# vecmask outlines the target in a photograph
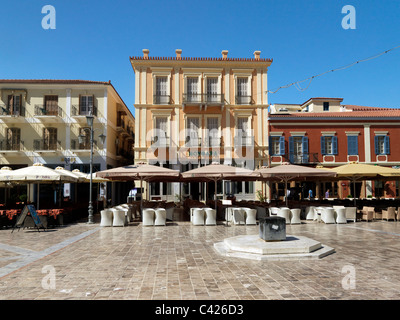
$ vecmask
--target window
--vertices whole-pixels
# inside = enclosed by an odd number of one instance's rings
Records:
[[[94,103],[93,105],[94,100],[94,96],[92,95],[83,95],[81,96],[80,97],[80,115],[89,115],[89,112],[93,112],[91,113],[94,114],[94,107],[93,109]]]
[[[20,142],[21,135],[21,131],[20,128],[7,128],[6,131],[7,142],[6,145],[6,150],[18,150],[22,149],[20,147],[21,140]]]
[[[83,142],[79,144],[79,149],[82,150],[87,150],[91,148],[90,141],[90,127],[85,127],[87,128],[79,128],[79,135],[83,136],[84,137]]]
[[[323,102],[323,111],[329,111],[329,102]]]
[[[168,81],[168,77],[164,76],[160,77],[156,77],[156,88],[155,103],[158,104],[169,104],[170,100],[169,102],[168,88],[167,81]]]
[[[198,81],[198,77],[188,77],[187,80],[187,85],[186,89],[187,99],[188,102],[201,102],[201,95],[199,94]]]
[[[214,78],[214,77],[212,78],[207,78],[207,93],[206,98],[207,96],[207,102],[217,102],[219,101],[218,90],[218,78]]]
[[[48,127],[50,128],[44,128],[43,131],[43,150],[57,150],[57,128],[52,128]]]
[[[251,137],[249,131],[249,121],[248,117],[241,117],[237,118],[237,142],[239,145],[246,146],[251,144]]]
[[[207,120],[207,127],[208,133],[207,131],[209,142],[209,146],[213,147],[214,146],[218,146],[220,145],[219,132],[218,118],[216,117],[208,117]]]
[[[248,78],[246,77],[239,77],[241,78],[237,78],[236,98],[237,104],[250,104],[250,96],[248,88]]]
[[[337,153],[337,137],[335,136],[322,136],[321,139],[321,154],[324,155],[336,155]]]
[[[270,139],[270,155],[275,156],[284,155],[285,153],[285,138],[282,136],[271,136]]]
[[[348,155],[358,155],[358,136],[347,136],[348,150]]]
[[[22,96],[20,95],[9,95],[8,98],[8,108],[9,114],[14,115],[20,115],[21,110],[21,106]]]
[[[389,140],[389,136],[383,135],[379,135],[381,136],[375,136],[375,154],[378,155],[385,155],[390,154],[390,147]]]
[[[190,147],[191,146],[198,146],[200,141],[199,142],[200,137],[199,133],[200,127],[200,122],[198,117],[188,117],[187,120],[187,124],[186,131],[187,129],[186,138],[186,142],[189,142]]]
[[[58,115],[58,96],[56,95],[46,95],[44,98],[44,109],[43,111],[45,115]]]
[[[155,135],[153,138],[153,142],[155,142],[160,141],[160,145],[165,145],[167,144],[168,134],[168,118],[166,117],[156,117],[155,122],[155,128],[156,130]]]
[[[308,155],[308,137],[306,136],[292,136],[290,137],[289,138],[289,161],[292,163],[308,163],[309,158]]]

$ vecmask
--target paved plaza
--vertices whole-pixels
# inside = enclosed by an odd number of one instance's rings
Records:
[[[188,221],[168,222],[167,226],[143,227],[140,222],[134,222],[125,227],[100,227],[97,216],[96,223],[91,225],[81,222],[39,232],[34,229],[0,230],[0,299],[73,300],[77,299],[92,300],[140,299],[151,300],[268,300],[272,299],[285,300],[362,300],[366,299],[391,300],[400,298],[400,223],[387,221],[361,222],[338,225],[304,221],[301,225],[287,225],[287,234],[309,237],[336,249],[335,253],[318,260],[280,261],[258,261],[220,256],[214,248],[214,244],[232,236],[258,234],[258,226],[231,225],[227,226],[221,222],[216,226],[194,226]]]

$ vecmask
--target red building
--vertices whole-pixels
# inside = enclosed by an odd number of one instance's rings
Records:
[[[344,100],[340,98],[312,98],[299,105],[292,104],[288,105],[280,104],[271,105],[269,116],[269,164],[273,166],[285,162],[306,165],[315,167],[320,166],[331,168],[355,161],[362,163],[394,167],[400,166],[400,109],[369,107],[340,104]],[[356,198],[379,197],[393,198],[399,196],[399,183],[394,181],[387,182],[375,181],[364,181],[356,184]],[[321,198],[329,188],[330,197],[344,198],[354,192],[349,187],[349,181],[342,181],[334,183],[326,182],[317,183],[305,186],[298,183],[295,187],[313,189],[315,196]],[[272,194],[278,190],[273,186]]]

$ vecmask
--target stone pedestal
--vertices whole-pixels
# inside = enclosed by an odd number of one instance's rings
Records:
[[[259,219],[259,237],[265,241],[282,241],[286,240],[286,220],[282,217],[275,216],[271,217],[267,217]]]

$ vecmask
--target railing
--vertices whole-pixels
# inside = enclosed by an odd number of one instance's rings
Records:
[[[90,141],[81,143],[80,144],[79,139],[71,139],[71,150],[91,150]],[[95,140],[93,140],[93,146],[95,150],[97,147],[97,141]]]
[[[71,111],[71,115],[74,116],[86,116],[92,114],[92,115],[97,117],[98,112],[97,107],[93,105],[89,106],[85,105],[73,105]]]
[[[63,111],[61,107],[57,105],[52,106],[40,105],[35,105],[35,111],[34,115],[37,116],[55,116],[62,117],[63,113]]]
[[[254,146],[254,137],[252,136],[235,136],[234,139],[234,145],[237,146]]]
[[[33,147],[35,151],[54,151],[61,150],[61,142],[60,140],[54,141],[49,141],[41,139],[35,139],[33,142]]]
[[[318,153],[290,153],[282,155],[284,161],[294,164],[312,164],[319,163],[318,157]]]
[[[236,104],[241,105],[248,105],[253,103],[252,98],[251,96],[236,96],[235,98]]]
[[[153,98],[153,103],[156,104],[171,104],[171,100],[170,95],[154,95]]]
[[[186,136],[185,141],[186,146],[191,147],[197,147],[201,146],[201,142],[202,142],[201,138],[195,137]]]
[[[163,147],[169,146],[169,137],[162,137],[154,136],[153,138],[152,136],[151,143],[152,145],[157,143],[158,146]]]
[[[22,106],[10,107],[6,105],[0,105],[0,116],[25,116],[25,107]]]
[[[185,93],[187,94],[183,94],[183,103],[193,103],[198,104],[202,103],[209,104],[223,104],[224,102],[224,95],[222,94],[213,94],[209,93],[201,94],[191,94]]]
[[[0,150],[3,151],[22,151],[24,146],[24,142],[22,141],[18,141],[14,142],[6,139],[2,139],[1,141],[0,139]]]

